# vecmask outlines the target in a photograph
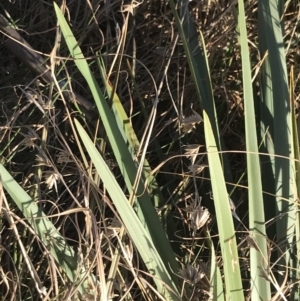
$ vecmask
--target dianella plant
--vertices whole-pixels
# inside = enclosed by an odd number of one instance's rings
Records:
[[[20,284],[15,286],[20,297],[24,286],[34,283],[38,298],[77,300],[279,300],[300,300],[299,280],[300,232],[298,198],[300,192],[298,127],[294,69],[287,59],[289,51],[297,46],[299,22],[295,3],[281,0],[231,1],[220,11],[221,0],[203,5],[203,1],[167,0],[152,7],[150,2],[121,3],[116,11],[111,9],[118,2],[100,1],[98,6],[88,2],[83,13],[68,8],[68,1],[60,6],[55,2],[51,8],[56,19],[55,46],[49,56],[49,68],[42,69],[47,86],[37,86],[51,96],[46,104],[27,87],[19,89],[38,112],[43,130],[40,139],[36,130],[31,132],[31,138],[18,127],[9,137],[7,145],[1,149],[1,201],[5,214],[3,220],[12,228],[14,240],[11,259],[15,266],[27,266],[28,273],[11,271]],[[30,145],[37,153],[33,172],[37,181],[29,190],[14,179],[17,172],[11,162],[16,154],[7,149],[18,150],[18,139],[31,140]],[[42,61],[28,43],[21,40],[16,22],[0,17],[1,29],[9,39],[10,50],[22,42],[26,53],[32,50],[39,66]],[[84,44],[95,28],[103,33],[103,45],[98,48]],[[28,239],[26,246],[21,238],[27,235],[39,246],[38,260],[29,256],[36,254]],[[53,156],[61,147],[65,157],[56,164]],[[22,116],[24,108],[14,114],[8,126],[14,127],[16,117]],[[80,181],[80,189],[70,181],[75,172]],[[144,44],[151,50],[144,55],[137,45]],[[70,203],[63,202],[65,194],[70,196]],[[55,131],[55,138],[50,144],[51,130]],[[12,212],[16,209],[23,215],[22,219]],[[17,223],[22,223],[23,234],[18,230]],[[160,16],[161,24],[154,18],[151,14]],[[61,124],[67,120],[67,128],[63,130]],[[57,104],[56,99],[62,100],[63,106]],[[48,193],[40,192],[44,186]],[[105,26],[99,21],[105,18]],[[21,150],[29,148],[27,143]]]

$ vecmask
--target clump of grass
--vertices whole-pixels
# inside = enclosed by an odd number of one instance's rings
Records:
[[[3,91],[0,135],[2,228],[1,242],[2,276],[1,298],[19,299],[146,300],[160,299],[164,300],[255,299],[296,298],[299,294],[297,283],[299,269],[297,261],[292,261],[298,251],[299,224],[297,211],[299,145],[293,104],[297,107],[297,78],[292,77],[299,69],[296,50],[298,18],[295,4],[289,1],[285,7],[275,1],[267,1],[232,4],[202,1],[152,1],[127,4],[96,1],[77,3],[68,0],[60,6],[40,2],[37,6],[19,1],[14,4],[8,1],[3,4],[1,13],[30,45],[30,49],[45,61],[43,74],[48,74],[47,81],[19,55],[17,60],[4,49],[0,50],[8,59],[2,62],[2,81]],[[2,29],[3,39],[9,33]],[[295,72],[288,73],[293,63]]]

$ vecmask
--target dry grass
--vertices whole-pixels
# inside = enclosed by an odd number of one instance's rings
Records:
[[[25,61],[15,58],[3,45],[0,49],[0,103],[1,107],[0,124],[0,159],[29,194],[36,199],[61,233],[78,252],[82,261],[99,275],[108,271],[113,251],[119,243],[116,237],[120,226],[118,215],[93,169],[86,171],[93,176],[96,184],[91,184],[84,175],[84,166],[70,118],[77,117],[82,119],[92,136],[97,135],[103,139],[101,146],[102,153],[119,180],[120,176],[101,125],[91,111],[85,111],[92,119],[85,120],[76,106],[62,97],[52,84],[44,84],[39,80],[39,76],[29,69]],[[206,300],[208,295],[206,263],[207,253],[201,230],[195,226],[203,213],[194,200],[192,181],[179,196],[177,191],[188,176],[188,160],[177,156],[185,153],[184,144],[205,144],[202,125],[197,125],[189,135],[181,135],[177,123],[182,115],[189,116],[199,107],[184,53],[179,41],[171,60],[166,79],[161,90],[157,119],[147,157],[153,169],[160,164],[158,179],[165,197],[172,206],[172,213],[185,232],[176,233],[175,237],[181,245],[177,251],[178,259],[184,267],[181,250],[188,250],[205,276],[202,280],[193,278],[193,272],[184,269],[181,276],[193,284],[200,297],[192,300]],[[151,109],[154,85],[158,85],[163,74],[165,65],[176,35],[176,31],[168,1],[144,1],[134,9],[134,18],[130,17],[124,54],[120,67],[120,76],[116,90],[139,138],[143,135],[146,125],[145,121]],[[201,1],[190,1],[189,7],[206,42],[214,93],[221,130],[228,150],[243,151],[245,147],[244,136],[240,55],[235,31],[234,6],[228,8],[228,1]],[[17,209],[9,201],[9,208],[2,205],[0,252],[1,263],[0,300],[68,300],[73,292],[74,284],[65,283],[58,266],[50,258],[33,232],[22,219]],[[20,34],[46,61],[58,77],[71,80],[73,89],[91,103],[92,99],[86,86],[71,60],[67,60],[68,52],[62,38],[60,45],[56,44],[56,18],[51,1],[16,1],[1,2],[1,13],[15,21]],[[117,48],[117,26],[122,27],[125,17],[122,13],[122,1],[77,1],[68,0],[63,1],[67,17],[86,57],[92,63],[100,50],[108,70],[112,66]],[[143,284],[136,281],[124,254],[119,267],[122,272],[114,283],[114,300],[119,300],[127,292],[133,300],[158,300],[155,291],[150,290],[146,282],[152,283],[151,278],[145,274]],[[295,80],[297,105],[299,101],[300,54],[297,33],[299,29],[299,4],[291,1],[286,9],[285,39],[289,68],[293,65],[298,76]],[[256,1],[249,1],[247,9],[249,37],[253,59],[253,69],[258,68],[260,60],[257,47],[257,12]],[[24,257],[20,252],[20,246],[6,218],[7,214],[12,216],[25,249],[49,295],[45,297],[36,287],[36,281],[29,272]],[[213,210],[209,194],[210,188],[208,173],[205,169],[198,174],[197,183],[202,200],[212,214],[210,226],[214,234]],[[88,207],[92,210],[101,243],[102,263],[95,254],[95,233],[90,233],[89,222],[83,210]],[[230,156],[235,184],[245,170],[245,158],[237,152]],[[246,221],[247,209],[241,200],[245,198],[245,189],[238,189],[236,197],[239,217]],[[143,265],[129,240],[126,245],[135,270],[143,270]],[[241,252],[246,255],[244,275],[248,274],[247,251],[249,247],[241,243]],[[51,61],[50,55],[55,45],[59,46],[56,59]],[[109,79],[113,85],[116,80],[116,64]],[[94,62],[92,67],[99,82],[101,78],[97,67]],[[196,231],[194,238],[187,234]],[[208,163],[203,161],[195,163],[203,165]],[[248,185],[243,179],[240,185]],[[92,300],[96,296],[85,296]]]

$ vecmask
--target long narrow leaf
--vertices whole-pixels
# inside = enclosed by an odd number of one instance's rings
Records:
[[[206,54],[206,50],[203,36],[197,32],[194,21],[190,14],[188,9],[189,1],[187,0],[180,0],[177,7],[175,5],[174,0],[169,1],[172,11],[185,52],[198,98],[200,103],[200,107],[206,111],[211,121],[211,124],[217,145],[219,151],[225,150],[225,145],[222,137],[220,134],[214,99],[212,90],[209,66]],[[222,152],[220,156],[222,161],[222,165],[227,183],[232,183],[232,176],[228,158],[226,152]],[[176,9],[178,7],[179,15]]]
[[[206,140],[206,145],[208,153],[208,158],[213,195],[216,210],[217,222],[219,233],[224,269],[226,296],[227,294],[229,300],[240,301],[244,300],[243,289],[241,279],[240,268],[235,234],[229,200],[219,156],[210,121],[206,112],[207,111],[203,111],[205,136]]]
[[[83,280],[86,272],[83,267],[78,271],[78,259],[76,254],[72,248],[67,243],[63,237],[59,233],[55,227],[41,209],[12,177],[2,164],[0,164],[0,174],[1,180],[5,189],[24,215],[30,224],[53,257],[59,264],[72,283],[78,281],[78,283]],[[86,281],[83,281],[83,283],[79,285],[78,289],[82,296],[87,292],[88,285]]]
[[[242,59],[243,84],[244,90],[245,123],[246,139],[248,186],[249,212],[249,224],[251,237],[257,245],[259,249],[253,248],[250,249],[250,254],[251,290],[252,300],[270,300],[271,296],[270,285],[269,281],[261,276],[261,269],[267,270],[269,265],[268,260],[268,251],[266,239],[265,218],[264,212],[263,197],[260,166],[258,151],[255,114],[254,107],[252,83],[250,59],[249,60],[248,40],[246,26],[244,6],[243,0],[238,2],[239,8],[239,19],[240,39]]]
[[[293,131],[292,135],[293,139],[293,156],[296,160],[293,160],[294,164],[295,176],[295,200],[298,200],[300,195],[300,157],[299,138],[299,134],[297,126],[297,121],[295,113],[295,107],[294,84],[294,71],[291,67],[290,78],[290,91],[291,95],[290,97],[290,101],[292,108],[291,116],[292,120]],[[295,232],[296,250],[298,259],[300,255],[300,213],[299,206],[297,201],[295,201],[296,216],[295,227]],[[300,299],[300,287],[298,286],[294,291],[294,300]],[[296,279],[300,279],[300,264],[298,260],[297,262],[296,271],[295,275]]]
[[[128,146],[133,159],[136,156],[135,151],[141,146],[130,121],[128,117],[122,104],[120,99],[115,92],[112,99],[112,109],[114,113],[120,132],[123,132],[123,137]],[[143,171],[144,179],[149,183],[147,187],[151,193],[153,201],[156,207],[160,207],[164,205],[165,201],[154,176],[152,175],[150,166],[148,161],[145,158]],[[106,81],[106,75],[104,65],[100,61],[99,66],[103,81],[105,85],[107,93],[109,98],[111,98],[112,90],[112,86]]]
[[[172,279],[158,252],[156,247],[153,243],[152,239],[146,231],[143,225],[138,218],[135,213],[117,182],[114,175],[113,175],[100,154],[92,142],[83,128],[76,119],[75,123],[81,138],[95,166],[97,171],[110,195],[124,223],[129,235],[130,235],[145,263],[149,272],[154,276],[154,280],[158,288],[160,293],[169,296],[170,300],[181,300],[175,284]],[[165,285],[171,289],[168,291]]]
[[[266,133],[264,148],[266,152],[271,155],[277,155],[264,164],[273,173],[263,174],[264,184],[264,190],[275,196],[268,199],[268,207],[273,206],[276,210],[276,215],[281,217],[276,220],[276,230],[269,234],[273,238],[276,231],[277,242],[282,251],[277,252],[280,257],[279,265],[284,266],[288,265],[292,267],[290,271],[292,279],[295,279],[295,273],[297,266],[297,262],[296,258],[292,252],[294,240],[295,220],[294,191],[294,176],[293,163],[290,158],[292,157],[292,137],[291,110],[288,87],[288,81],[281,18],[282,1],[272,0],[263,0],[258,2],[259,34],[259,42],[261,57],[266,57],[262,66],[261,73],[261,123]],[[281,256],[282,252],[286,254],[285,258]],[[270,182],[273,186],[269,187]]]

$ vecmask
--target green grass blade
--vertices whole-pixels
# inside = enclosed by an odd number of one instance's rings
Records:
[[[204,122],[204,126],[210,173],[213,195],[215,205],[218,229],[219,231],[220,242],[224,267],[225,284],[226,294],[229,300],[240,301],[244,300],[243,289],[241,279],[240,268],[235,233],[230,205],[225,183],[223,173],[217,148],[212,129],[211,124],[206,111],[203,111]]]
[[[181,300],[175,284],[172,279],[158,252],[156,247],[153,243],[152,237],[146,232],[143,224],[141,223],[117,182],[114,175],[111,172],[103,159],[83,128],[77,120],[75,120],[76,126],[82,140],[85,145],[88,152],[95,167],[111,197],[122,219],[129,234],[136,246],[147,267],[149,272],[154,276],[154,280],[160,293],[164,295],[169,295],[168,300]],[[165,284],[172,290],[167,292]],[[171,256],[174,254],[168,254]]]
[[[219,132],[217,125],[218,124],[217,120],[215,107],[213,99],[212,90],[210,81],[209,70],[208,71],[205,55],[200,47],[198,39],[198,34],[195,29],[193,21],[189,15],[188,8],[188,1],[179,1],[180,13],[181,11],[180,17],[179,17],[174,1],[170,0],[170,4],[172,11],[179,33],[185,52],[195,86],[196,91],[201,107],[206,110],[208,115],[212,121],[212,125],[215,137],[220,137]],[[220,144],[218,140],[218,147],[220,150]]]
[[[293,132],[292,134],[293,138],[292,143],[293,141],[293,156],[296,160],[293,160],[294,164],[295,176],[295,189],[294,187],[295,195],[295,200],[299,199],[300,193],[300,157],[299,138],[299,134],[297,126],[297,120],[295,112],[294,79],[294,72],[292,67],[290,74],[291,74],[290,79],[291,84],[290,85],[290,89],[291,97],[290,95],[292,109],[291,116],[292,120]],[[296,202],[295,208],[296,210],[295,233],[296,249],[296,253],[298,258],[300,258],[300,212]],[[300,288],[299,285],[295,291],[294,289],[294,300],[298,300],[300,297]],[[295,275],[296,279],[300,279],[300,264],[298,260],[296,268],[296,273]]]
[[[78,268],[78,259],[76,254],[72,248],[67,243],[63,237],[59,233],[55,227],[39,207],[23,189],[12,177],[2,164],[0,164],[0,174],[4,189],[5,189],[23,214],[53,257],[69,278],[71,282],[79,282],[83,280],[86,272],[83,267],[79,272]],[[82,296],[87,292],[88,285],[86,280],[83,283],[79,285],[78,289]]]
[[[286,253],[286,257],[281,259],[279,263],[284,266],[289,264],[292,279],[296,279],[292,274],[296,271],[297,265],[296,257],[292,253],[295,225],[294,191],[294,175],[292,158],[292,138],[291,109],[289,97],[288,79],[285,56],[284,42],[280,17],[281,13],[277,0],[263,0],[258,2],[259,34],[259,42],[261,57],[267,56],[261,70],[261,104],[262,110],[261,119],[261,123],[267,133],[267,138],[263,148],[271,155],[276,154],[269,164],[269,168],[273,173],[263,177],[265,184],[264,190],[275,196],[268,201],[268,206],[274,206],[276,210],[276,216],[283,216],[276,220],[276,230],[269,234],[273,237],[276,232],[277,242],[282,251],[277,254]],[[268,183],[273,183],[273,187],[267,187]]]
[[[253,238],[258,247],[258,251],[254,248],[250,248],[251,293],[251,300],[270,300],[271,297],[270,284],[268,280],[260,276],[262,268],[267,271],[268,267],[268,251],[266,239],[265,218],[264,212],[263,197],[258,149],[254,104],[252,83],[250,59],[249,53],[247,32],[246,27],[246,20],[243,0],[238,2],[239,8],[239,24],[242,61],[243,84],[244,92],[245,124],[246,147],[247,153],[248,196],[249,202],[249,225],[251,238]]]
[[[130,121],[121,102],[121,101],[116,93],[114,93],[112,101],[112,108],[114,115],[115,115],[119,130],[123,133],[123,137],[128,146],[133,159],[136,154],[136,150],[141,146]],[[155,207],[162,207],[165,203],[164,197],[160,191],[159,187],[154,175],[151,174],[151,168],[146,158],[143,165],[143,178],[149,183],[148,188],[152,196]],[[107,82],[106,78],[106,74],[103,62],[102,61],[98,64],[102,76],[103,82],[106,88],[107,93],[109,98],[111,98],[112,90],[111,85]]]
[[[219,130],[218,122],[212,88],[209,66],[206,54],[206,49],[203,36],[197,32],[194,21],[189,12],[188,6],[189,2],[188,0],[182,0],[178,1],[179,15],[178,14],[174,1],[170,0],[169,4],[170,4],[176,24],[185,52],[195,87],[198,98],[200,103],[200,107],[206,111],[211,121],[211,124],[216,141],[218,150],[225,150],[224,142]],[[227,154],[223,151],[220,157],[221,157],[223,169],[227,183],[232,183],[232,176]]]

